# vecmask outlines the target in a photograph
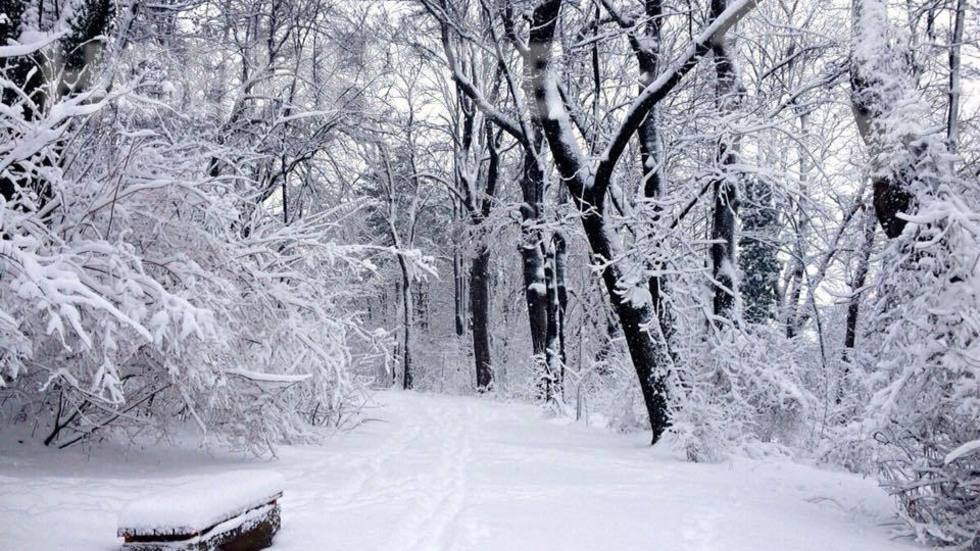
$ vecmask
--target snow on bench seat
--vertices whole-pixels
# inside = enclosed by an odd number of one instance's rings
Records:
[[[193,482],[176,485],[165,490],[147,495],[130,503],[119,513],[117,535],[125,540],[123,548],[129,551],[147,551],[178,549],[208,550],[217,548],[242,550],[261,549],[268,546],[280,523],[280,509],[277,500],[282,496],[283,478],[275,472],[242,470],[205,477]]]

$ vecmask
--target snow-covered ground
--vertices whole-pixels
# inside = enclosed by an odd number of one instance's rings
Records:
[[[116,513],[135,496],[217,472],[260,468],[278,471],[286,477],[282,527],[273,550],[496,550],[570,550],[866,551],[923,549],[909,542],[890,539],[893,506],[872,480],[780,461],[735,460],[719,464],[687,464],[664,449],[649,449],[642,435],[623,436],[543,417],[537,408],[463,397],[387,392],[376,395],[378,406],[365,412],[370,419],[352,432],[339,433],[321,447],[282,447],[279,460],[264,461],[175,450],[122,454],[104,449],[93,453],[40,451],[32,444],[5,443],[0,450],[0,550],[68,550],[76,551],[117,549]]]

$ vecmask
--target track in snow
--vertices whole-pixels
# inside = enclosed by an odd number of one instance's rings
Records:
[[[715,465],[696,465],[677,460],[665,449],[649,449],[642,435],[627,437],[543,417],[536,408],[471,398],[384,391],[375,395],[378,406],[366,414],[377,419],[316,447],[283,447],[280,460],[260,465],[283,473],[288,479],[283,505],[283,527],[273,548],[282,551],[349,550],[353,551],[558,550],[878,551],[919,548],[907,542],[890,540],[891,503],[871,481],[785,462],[737,460]],[[218,470],[256,467],[254,461],[179,456],[150,459],[156,451],[130,460],[100,457],[96,462],[62,455],[41,460],[0,450],[0,549],[116,549],[114,511],[135,494],[171,483],[170,476],[200,476]]]

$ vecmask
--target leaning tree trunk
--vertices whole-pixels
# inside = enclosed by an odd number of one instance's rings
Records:
[[[976,410],[963,405],[980,400],[975,357],[977,334],[974,321],[980,317],[977,299],[977,236],[968,215],[976,213],[974,182],[961,179],[953,170],[953,155],[929,122],[934,107],[924,100],[915,80],[907,69],[907,51],[889,36],[888,6],[884,0],[853,0],[851,67],[852,105],[857,125],[869,152],[876,218],[889,239],[876,292],[876,309],[869,332],[873,398],[867,403],[869,428],[877,435],[876,462],[883,487],[897,499],[904,519],[924,538],[943,547],[976,549],[980,534],[977,525],[980,456],[957,453],[976,443]]]
[[[553,105],[560,102],[557,89],[547,76],[551,53],[551,46],[562,0],[545,0],[534,9],[526,67],[530,67],[536,120],[541,125],[552,153],[556,166],[580,212],[581,222],[594,259],[598,266],[611,304],[619,319],[645,404],[652,434],[651,442],[656,444],[669,426],[667,357],[660,341],[647,332],[652,323],[656,323],[654,309],[648,295],[644,301],[641,293],[635,292],[624,293],[620,283],[626,281],[621,262],[607,262],[612,259],[623,259],[617,234],[605,216],[605,201],[611,172],[595,178],[586,186],[575,143],[568,141],[567,117],[554,117],[551,112]],[[634,282],[634,287],[641,285],[646,288],[646,282]]]
[[[888,74],[903,70],[899,56],[889,51],[887,35],[887,15],[885,5],[877,0],[853,0],[852,5],[852,17],[853,39],[851,61],[851,106],[860,135],[868,148],[871,159],[874,210],[879,223],[889,239],[897,238],[903,231],[907,223],[901,215],[913,211],[914,194],[911,188],[922,169],[914,168],[928,152],[919,150],[910,143],[916,137],[898,135],[898,129],[888,128],[894,109],[906,91],[900,86],[888,81]],[[902,153],[909,154],[908,169],[896,170],[888,164],[896,156],[895,147],[906,149]]]
[[[652,443],[656,443],[669,425],[667,372],[665,368],[669,363],[669,359],[660,339],[650,335],[648,331],[655,319],[655,312],[650,302],[635,303],[624,296],[619,285],[622,276],[621,265],[605,263],[601,275],[611,304],[619,319],[634,368],[638,377],[652,432]],[[611,239],[613,233],[600,209],[595,209],[580,205],[583,210],[582,223],[594,257],[598,259],[618,258],[617,246]]]

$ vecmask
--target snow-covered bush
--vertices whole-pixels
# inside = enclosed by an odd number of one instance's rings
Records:
[[[684,359],[675,362],[677,407],[673,429],[689,459],[696,461],[716,460],[734,451],[751,455],[786,452],[803,446],[806,431],[812,429],[820,402],[805,374],[814,363],[807,355],[809,347],[787,339],[779,330],[764,326],[753,326],[748,328],[729,327],[717,330],[700,342],[680,343],[679,357]]]
[[[902,515],[921,539],[967,547],[980,540],[980,423],[980,247],[980,216],[944,185],[933,195],[926,196],[902,237],[892,247],[886,260],[899,268],[885,273],[879,285],[879,299],[876,309],[876,358],[866,429],[880,444],[876,462],[886,488],[900,501]]]

